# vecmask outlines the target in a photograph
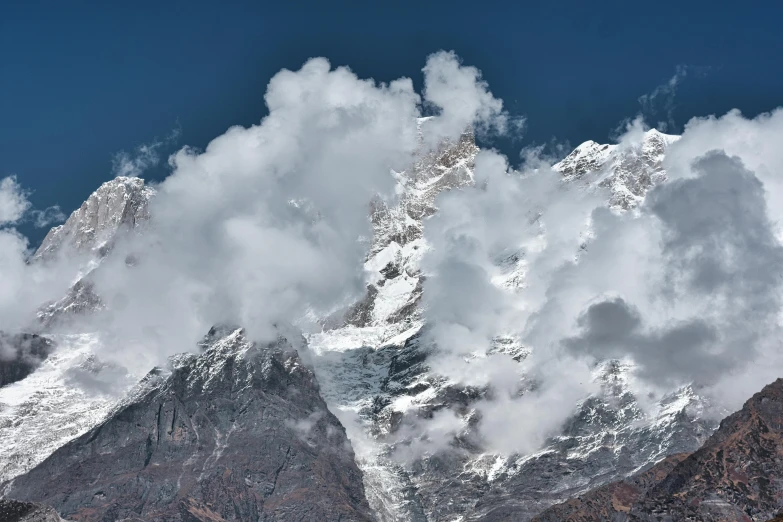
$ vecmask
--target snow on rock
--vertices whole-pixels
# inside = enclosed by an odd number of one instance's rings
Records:
[[[130,389],[135,379],[123,370],[100,362],[95,356],[101,341],[97,335],[89,334],[52,336],[57,347],[35,372],[24,379],[0,388],[0,484],[27,471],[42,461],[63,444],[87,431],[102,420],[124,392]]]
[[[696,448],[714,427],[699,419],[703,401],[687,386],[645,406],[631,392],[626,378],[632,367],[619,361],[608,361],[596,368],[595,378],[603,392],[574,406],[574,415],[562,432],[533,455],[496,455],[473,442],[448,456],[424,455],[407,468],[392,458],[395,434],[406,416],[428,416],[441,409],[457,410],[467,419],[483,391],[458,386],[434,374],[427,366],[428,346],[421,342],[424,325],[420,305],[422,290],[421,257],[428,247],[423,237],[423,220],[435,212],[437,195],[473,183],[473,162],[478,151],[472,133],[466,132],[458,141],[421,154],[409,171],[392,173],[398,184],[399,201],[395,204],[377,199],[370,203],[374,233],[365,265],[369,285],[366,297],[330,328],[308,336],[305,360],[312,362],[324,400],[345,427],[364,475],[365,488],[371,505],[380,521],[523,520],[557,501],[594,486],[641,469],[667,454]],[[89,429],[111,409],[112,398],[86,394],[67,380],[67,372],[95,339],[75,336],[69,339],[71,356],[57,352],[33,375],[0,393],[0,446],[13,449],[0,457],[0,481],[27,470],[67,440]],[[666,148],[679,138],[648,130],[639,144],[605,145],[586,141],[554,167],[566,182],[605,188],[610,192],[609,205],[629,210],[640,203],[648,189],[667,177],[662,165]],[[137,226],[147,218],[147,203],[154,192],[136,178],[119,178],[102,186],[62,227],[53,228],[36,256],[50,255],[67,245],[81,252],[90,252],[110,243],[122,225]],[[237,332],[226,332],[225,351],[218,342],[211,350],[209,358],[184,355],[170,365],[192,365],[207,386],[216,385],[227,361],[237,359]],[[517,289],[523,286],[527,265],[522,257],[512,254],[497,262],[501,270],[495,282],[501,288]],[[507,353],[516,361],[523,361],[530,351],[512,338],[498,338],[491,350]],[[129,397],[137,397],[149,382],[165,378],[162,371],[148,375]],[[46,416],[53,428],[44,430],[44,419],[38,412],[58,410]]]
[[[575,412],[566,427],[535,454],[503,456],[487,452],[469,442],[450,455],[424,455],[407,468],[391,458],[397,431],[406,416],[428,416],[443,408],[462,411],[468,426],[472,403],[483,396],[481,390],[467,389],[431,373],[427,365],[428,349],[421,341],[422,318],[419,303],[421,288],[420,258],[428,247],[422,236],[423,220],[437,210],[435,204],[438,193],[472,183],[472,162],[478,150],[468,133],[452,149],[430,154],[409,172],[397,173],[401,196],[399,205],[391,207],[380,201],[373,202],[372,217],[375,233],[365,266],[370,284],[361,321],[313,335],[308,339],[315,358],[314,366],[328,406],[346,424],[362,470],[371,504],[380,520],[525,520],[560,499],[644,467],[669,454],[696,448],[715,426],[699,418],[703,400],[688,388],[676,390],[652,404],[643,404],[631,392],[626,378],[632,367],[617,361],[608,361],[596,368],[595,378],[603,392],[573,407]],[[654,184],[666,179],[662,165],[665,149],[679,137],[648,131],[637,145],[603,145],[587,141],[557,165],[566,183],[584,183],[610,189],[609,205],[623,210],[635,207]],[[497,261],[501,270],[494,283],[510,290],[522,288],[527,268],[524,258],[513,254]],[[492,350],[507,353],[520,362],[531,352],[514,339],[497,338]]]
[[[554,170],[561,172],[567,181],[580,181],[592,186],[598,186],[608,188],[610,192],[610,205],[624,209],[633,208],[641,202],[648,189],[666,179],[666,173],[663,167],[663,161],[666,149],[680,138],[678,136],[664,134],[654,129],[645,132],[641,141],[637,143],[615,145],[601,144],[591,141],[583,143],[561,161],[553,166]]]
[[[69,217],[64,224],[51,229],[34,255],[33,259],[46,259],[63,253],[66,249],[81,254],[91,253],[100,254],[102,249],[110,248],[116,234],[123,228],[133,229],[149,219],[148,203],[155,194],[155,189],[145,185],[144,180],[136,177],[120,176],[103,184],[76,210]]]

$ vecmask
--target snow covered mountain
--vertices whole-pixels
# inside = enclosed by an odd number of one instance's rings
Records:
[[[469,132],[455,144],[444,144],[444,148],[419,160],[411,172],[398,174],[403,198],[395,209],[378,203],[373,214],[375,235],[366,267],[372,276],[366,297],[348,316],[348,325],[309,337],[310,346],[320,360],[314,365],[329,406],[356,423],[351,434],[365,478],[369,499],[381,521],[525,520],[558,501],[600,484],[635,472],[669,454],[696,449],[715,426],[698,418],[704,403],[690,388],[674,390],[652,409],[642,409],[626,384],[630,366],[611,360],[595,369],[595,379],[601,383],[602,393],[574,407],[574,415],[562,432],[536,454],[507,457],[486,453],[470,429],[460,435],[451,452],[425,456],[404,467],[390,457],[405,419],[427,418],[443,408],[458,411],[470,425],[471,407],[485,391],[468,388],[431,372],[426,361],[434,348],[425,344],[421,332],[425,326],[419,306],[422,276],[418,262],[427,246],[421,236],[422,220],[434,212],[437,193],[472,183],[472,163],[478,150]],[[645,133],[640,143],[631,146],[583,144],[553,168],[563,174],[563,182],[609,187],[611,195],[609,205],[623,210],[636,206],[650,187],[666,178],[662,163],[666,148],[678,138],[652,130]],[[520,361],[526,351],[509,339],[498,346]],[[522,281],[511,277],[505,286],[517,287]]]
[[[148,203],[155,194],[155,190],[145,184],[141,178],[120,176],[101,185],[78,209],[73,212],[63,225],[53,227],[46,236],[34,255],[33,260],[50,258],[60,253],[72,253],[85,254],[92,253],[101,255],[101,249],[109,248],[117,233],[124,229],[133,229],[149,219]]]
[[[666,179],[666,173],[662,165],[666,150],[672,144],[678,140],[679,136],[663,134],[655,129],[650,129],[644,133],[642,138],[638,143],[606,144],[599,144],[593,141],[584,142],[561,161],[554,165],[553,169],[562,173],[565,180],[573,182],[578,180],[585,183],[609,188],[611,193],[609,204],[626,210],[639,204],[650,187]]]
[[[139,376],[129,375],[122,369],[100,362],[95,354],[101,340],[96,334],[50,335],[54,349],[32,374],[13,383],[0,387],[0,448],[0,483],[25,472],[37,465],[63,444],[87,431],[101,421],[110,412],[122,395],[122,390],[129,390]]]
[[[642,408],[627,385],[628,364],[610,360],[596,368],[594,377],[603,391],[581,404],[575,404],[572,420],[536,454],[503,456],[488,452],[469,428],[451,443],[450,451],[401,462],[392,456],[406,422],[449,408],[469,421],[473,404],[487,392],[450,381],[429,369],[428,357],[435,348],[427,344],[420,301],[422,293],[421,257],[428,247],[422,235],[424,220],[435,212],[437,195],[473,183],[473,163],[478,150],[471,132],[464,133],[456,143],[445,142],[439,149],[419,156],[409,171],[393,173],[398,183],[399,202],[393,205],[378,199],[370,204],[374,233],[365,266],[369,275],[366,296],[342,316],[326,319],[324,331],[308,336],[305,361],[311,360],[324,402],[345,427],[363,475],[366,496],[377,518],[383,521],[526,520],[549,506],[601,484],[631,475],[671,453],[696,450],[715,427],[699,417],[704,403],[690,387],[674,390],[655,406]],[[91,429],[117,409],[117,398],[85,393],[68,377],[90,360],[90,344],[100,340],[85,334],[57,339],[58,348],[33,375],[0,390],[0,444],[12,450],[2,457],[0,483],[30,470],[67,441]],[[666,178],[662,163],[667,147],[679,138],[652,130],[638,144],[606,145],[586,141],[553,168],[563,174],[563,181],[610,188],[609,205],[623,210],[635,207],[650,187]],[[44,258],[69,250],[101,257],[124,228],[137,228],[149,217],[148,202],[155,192],[137,178],[118,178],[101,186],[63,226],[51,230],[35,257]],[[88,313],[103,306],[86,281],[41,312],[44,326],[63,313]],[[513,341],[500,339],[496,348],[521,361],[528,353]],[[200,366],[219,365],[218,359],[209,359],[214,350],[199,356]],[[505,286],[517,287],[522,281],[511,277]]]
[[[623,480],[605,485],[584,495],[548,509],[534,520],[541,522],[554,522],[584,520],[642,521],[675,520],[696,520],[710,522],[733,520],[756,520],[765,521],[780,520],[781,476],[783,472],[779,458],[769,458],[778,453],[783,435],[783,379],[778,379],[750,398],[740,410],[724,419],[719,427],[700,449],[690,454],[680,453],[663,460],[645,472]]]

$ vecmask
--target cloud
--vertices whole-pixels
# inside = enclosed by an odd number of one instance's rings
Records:
[[[333,68],[325,58],[313,58],[296,71],[282,70],[271,79],[264,98],[269,113],[257,126],[231,128],[201,151],[184,148],[171,157],[172,174],[156,187],[157,194],[150,204],[151,221],[142,234],[128,236],[91,276],[96,291],[109,306],[97,322],[111,340],[111,356],[119,360],[127,359],[126,353],[135,353],[128,363],[144,367],[170,354],[189,350],[211,325],[219,323],[242,324],[255,340],[270,339],[281,326],[291,323],[302,329],[320,328],[317,320],[354,302],[365,290],[364,262],[370,236],[369,203],[375,195],[390,201],[397,197],[392,172],[409,168],[421,146],[418,124],[422,100],[407,77],[385,84],[358,78],[348,67]],[[424,135],[457,136],[468,126],[500,118],[498,101],[486,94],[475,69],[461,67],[453,54],[439,53],[428,58],[425,74],[428,103],[438,104],[439,114],[431,118]],[[458,91],[469,110],[452,97]],[[138,260],[131,267],[124,262],[128,255]]]
[[[704,378],[714,377],[727,370],[736,361],[710,353],[709,347],[719,339],[716,330],[704,321],[696,318],[688,321],[671,325],[665,329],[645,332],[640,314],[621,298],[616,297],[590,305],[576,322],[583,331],[580,336],[564,339],[564,345],[578,356],[588,354],[600,361],[630,357],[639,365],[642,377],[661,382],[673,380],[675,384],[681,384],[681,378],[687,382],[698,375]]]
[[[504,135],[511,126],[518,131],[524,124],[524,120],[511,118],[503,108],[502,100],[495,98],[489,90],[488,84],[482,80],[481,73],[477,68],[462,65],[458,56],[453,52],[441,51],[430,56],[423,70],[425,76],[423,97],[425,102],[438,111],[438,117],[424,122],[425,138],[430,146],[436,146],[445,139],[456,140],[465,129],[472,126],[480,133],[496,132]]]
[[[18,183],[15,176],[10,176],[0,180],[0,226],[17,223],[31,206],[27,199],[27,195]]]
[[[532,149],[516,169],[497,151],[483,150],[475,160],[474,185],[442,194],[437,201],[438,212],[424,223],[427,246],[422,262],[427,340],[438,346],[427,363],[451,384],[473,386],[485,393],[475,404],[476,431],[488,449],[504,453],[533,452],[569,418],[579,400],[598,390],[592,376],[597,362],[607,359],[632,359],[638,394],[694,383],[720,405],[730,407],[743,400],[779,369],[781,245],[783,214],[783,110],[750,120],[737,113],[689,121],[681,139],[669,148],[664,164],[670,180],[653,189],[638,209],[622,213],[606,208],[606,194],[568,184]],[[396,181],[390,172],[408,169],[421,145],[418,124],[423,108],[434,114],[421,125],[425,148],[459,136],[467,127],[501,133],[515,130],[513,123],[476,68],[462,65],[454,53],[440,52],[428,57],[422,96],[405,77],[387,84],[357,77],[351,70],[314,57],[296,71],[284,70],[272,77],[264,97],[269,114],[255,126],[231,128],[201,151],[183,148],[169,159],[173,173],[158,186],[144,234],[127,234],[90,277],[106,306],[93,323],[106,341],[100,359],[140,374],[173,353],[193,350],[198,339],[215,323],[241,324],[259,342],[292,324],[305,331],[318,327],[318,320],[353,303],[365,290],[364,262],[370,234],[369,203],[376,196],[393,201]],[[30,211],[26,196],[13,177],[0,182],[0,305],[0,329],[28,325],[37,306],[48,299],[61,297],[77,272],[75,266],[26,264],[27,241],[10,227]],[[431,420],[407,425],[411,454],[445,447],[469,425],[453,411],[441,411]],[[136,175],[159,160],[157,144],[118,159],[115,174]],[[630,147],[641,141],[646,124],[639,118],[626,123],[618,146]],[[675,90],[682,78],[675,76],[668,88],[646,99],[648,103]],[[530,354],[523,358],[508,352],[501,338]]]
[[[52,206],[42,210],[34,209],[28,198],[30,193],[25,191],[18,182],[16,176],[10,176],[0,180],[0,228],[4,225],[15,225],[25,221],[30,221],[38,228],[49,226],[54,223],[63,221],[65,217],[58,206]]]
[[[13,227],[31,217],[37,223],[46,217],[52,217],[57,213],[51,209],[40,211],[34,209],[27,198],[28,194],[19,184],[14,176],[0,180],[0,331],[16,333],[33,324],[36,309],[43,303],[62,296],[76,272],[76,268],[72,263],[66,262],[57,266],[46,267],[28,264],[29,246],[27,239]]]
[[[651,93],[640,96],[638,100],[642,108],[642,114],[647,117],[656,117],[662,114],[666,119],[657,121],[657,128],[663,132],[674,132],[676,129],[676,123],[674,119],[675,99],[680,85],[689,77],[702,77],[708,73],[711,69],[710,67],[698,66],[678,65],[674,74],[669,80],[655,88]]]
[[[780,237],[783,156],[775,145],[783,136],[783,112],[778,111],[750,120],[733,111],[721,118],[695,119],[688,123],[683,137],[670,147],[664,164],[671,180],[652,189],[639,209],[621,213],[605,207],[605,195],[582,193],[576,186],[563,186],[536,154],[517,170],[509,168],[504,157],[483,151],[476,161],[476,186],[444,193],[438,201],[439,212],[426,222],[424,235],[431,247],[422,261],[426,276],[423,301],[432,339],[438,348],[430,359],[432,369],[453,382],[490,389],[490,394],[474,405],[482,417],[477,429],[488,449],[506,453],[534,451],[572,415],[579,400],[597,391],[593,373],[601,361],[616,359],[633,362],[633,391],[640,397],[661,395],[691,383],[720,411],[736,407],[757,389],[760,375],[764,381],[775,379],[772,361],[779,361],[781,275],[783,271]],[[518,364],[493,348],[494,337],[511,335],[532,352]],[[640,145],[646,126],[640,117],[628,122],[618,139],[620,148]],[[509,287],[509,259],[522,286]]]
[[[592,379],[585,377],[567,391],[548,377],[567,367],[572,375],[590,373],[585,363],[570,357],[550,357],[543,352],[518,364],[510,354],[498,349],[498,337],[522,341],[526,318],[536,311],[546,297],[553,269],[573,260],[583,243],[592,210],[603,201],[602,197],[563,184],[559,175],[532,153],[521,170],[510,169],[505,157],[493,151],[483,151],[477,156],[474,172],[475,185],[441,195],[437,202],[438,212],[425,222],[424,235],[430,247],[421,261],[425,276],[423,302],[425,316],[430,326],[426,337],[438,347],[428,362],[433,371],[452,382],[488,390],[487,398],[475,404],[482,417],[478,430],[489,449],[504,452],[533,450],[569,417],[577,400],[586,396],[593,388]],[[525,283],[521,289],[514,286],[520,277]],[[536,416],[526,415],[533,411],[538,411]]]
[[[33,209],[28,213],[33,224],[36,228],[43,228],[51,226],[51,225],[65,221],[66,217],[58,205],[54,205],[42,210]]]

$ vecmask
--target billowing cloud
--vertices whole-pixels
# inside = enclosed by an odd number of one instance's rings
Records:
[[[185,148],[169,159],[174,172],[159,186],[150,207],[152,218],[144,233],[124,241],[93,275],[96,292],[108,303],[108,313],[99,320],[110,330],[115,358],[131,350],[141,367],[165,355],[190,349],[213,323],[243,324],[255,339],[271,338],[279,328],[292,323],[304,330],[317,326],[317,320],[354,302],[366,288],[363,266],[370,236],[369,203],[375,195],[387,200],[395,198],[396,181],[390,171],[408,169],[421,145],[418,120],[422,100],[407,77],[385,84],[359,78],[346,67],[333,68],[325,58],[309,59],[298,71],[283,70],[271,79],[264,97],[269,113],[257,126],[231,128],[200,152]],[[487,95],[476,71],[460,65],[453,54],[439,53],[429,57],[425,71],[428,102],[438,105],[438,114],[428,120],[425,136],[432,132],[442,136],[458,136],[467,126],[501,118],[499,101]],[[138,261],[128,267],[125,261],[131,254]],[[453,93],[458,92],[463,103],[456,103]]]
[[[0,226],[15,223],[19,221],[30,206],[27,196],[19,185],[15,176],[10,176],[0,180]]]
[[[441,51],[430,56],[423,70],[425,77],[423,98],[425,102],[435,107],[438,111],[438,117],[428,120],[423,126],[425,130],[425,139],[431,146],[435,146],[445,139],[456,140],[465,129],[472,126],[480,133],[489,132],[506,133],[510,122],[518,127],[523,121],[512,120],[504,110],[502,100],[495,98],[489,90],[488,84],[482,80],[481,73],[477,68],[462,65],[458,56],[453,52]]]
[[[473,404],[478,433],[489,449],[505,453],[534,451],[571,415],[577,402],[597,389],[592,376],[597,362],[607,359],[632,360],[639,391],[662,390],[692,382],[722,406],[733,407],[774,374],[782,357],[778,355],[783,199],[782,166],[783,110],[750,120],[736,112],[689,122],[681,139],[669,148],[664,165],[670,180],[650,191],[644,203],[631,212],[606,209],[606,194],[567,184],[533,151],[517,169],[496,151],[482,151],[476,159],[474,185],[443,194],[437,201],[439,211],[425,222],[424,235],[428,248],[422,260],[427,340],[437,347],[428,361],[434,372],[452,382],[484,390],[483,399]],[[108,306],[95,323],[106,340],[104,357],[140,373],[175,352],[192,350],[197,339],[216,323],[242,324],[254,339],[265,340],[291,324],[304,331],[316,327],[320,319],[355,302],[365,289],[363,265],[371,232],[367,207],[372,198],[395,199],[395,179],[389,172],[409,168],[423,136],[425,146],[458,137],[467,127],[501,134],[514,127],[476,68],[463,66],[453,53],[439,52],[427,59],[422,97],[405,78],[386,84],[364,79],[321,58],[311,59],[296,71],[282,70],[270,82],[264,99],[270,113],[257,126],[230,128],[201,151],[184,148],[170,158],[172,173],[157,189],[143,234],[125,236],[91,276],[94,288]],[[0,329],[23,326],[41,302],[61,295],[77,271],[25,263],[27,242],[8,226],[21,220],[30,207],[15,179],[7,178],[0,187],[0,301]],[[415,441],[442,445],[466,426],[464,417],[443,410],[430,421],[403,427]],[[156,160],[155,150],[143,150],[118,162],[117,173],[134,175]],[[625,126],[619,149],[636,145],[644,135],[644,122],[637,118]],[[423,104],[435,114],[418,126]]]
[[[27,194],[14,177],[8,177],[0,180],[0,331],[16,333],[22,325],[29,324],[34,318],[37,307],[48,300],[62,296],[75,272],[75,266],[69,263],[63,270],[27,265],[27,259],[29,252],[27,239],[12,226],[31,218],[36,222],[44,217],[56,217],[56,210],[50,209],[43,211],[33,209]]]
[[[599,362],[617,358],[634,364],[634,390],[640,397],[668,392],[681,385],[694,384],[721,412],[735,407],[758,387],[759,380],[775,379],[769,362],[779,360],[781,274],[783,266],[779,224],[780,173],[783,159],[774,143],[783,136],[779,111],[750,121],[733,112],[723,117],[690,121],[681,140],[671,146],[665,164],[671,179],[650,191],[644,203],[635,211],[621,212],[607,209],[601,195],[581,193],[576,186],[565,186],[543,165],[533,162],[514,172],[496,153],[482,153],[476,161],[476,186],[446,194],[438,201],[439,213],[425,224],[425,236],[432,246],[423,262],[427,276],[424,299],[431,335],[438,348],[432,359],[432,368],[454,382],[491,389],[487,399],[475,405],[482,418],[478,429],[490,449],[507,453],[532,451],[559,429],[581,399],[596,391],[593,373]],[[493,347],[493,336],[515,336],[531,353],[518,364]],[[639,145],[646,127],[637,117],[619,138],[620,148]],[[508,289],[508,270],[503,260],[516,266],[522,286]]]

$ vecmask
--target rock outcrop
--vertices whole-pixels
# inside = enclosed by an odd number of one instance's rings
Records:
[[[33,260],[48,259],[61,254],[93,254],[101,256],[110,248],[117,233],[124,230],[132,230],[149,219],[148,201],[155,195],[155,190],[145,185],[144,180],[136,177],[128,177],[120,176],[101,185],[78,209],[73,212],[63,225],[53,227],[47,234],[34,255]]]
[[[21,502],[9,499],[0,499],[0,522],[65,522],[59,516],[54,509],[50,507],[28,502]]]
[[[622,481],[609,484],[545,511],[533,520],[542,522],[567,521],[610,520],[614,522],[647,521],[669,522],[690,520],[707,522],[730,521],[766,521],[780,515],[783,510],[783,379],[778,379],[748,400],[741,410],[724,419],[717,430],[701,448],[691,454],[673,456],[660,462],[642,474]]]
[[[581,182],[607,188],[610,193],[609,204],[618,208],[627,209],[635,207],[642,201],[649,188],[667,179],[663,163],[666,150],[669,146],[678,140],[680,136],[664,134],[654,129],[645,132],[639,143],[599,144],[593,141],[583,143],[561,161],[552,167],[563,174],[565,180],[572,182]]]
[[[155,369],[103,423],[54,452],[49,458],[5,487],[6,496],[51,505],[63,516],[74,521],[125,520],[194,521],[269,521],[276,520],[373,521],[365,495],[362,478],[343,427],[326,407],[312,372],[303,365],[294,346],[285,337],[266,344],[250,343],[240,328],[218,338],[218,329],[207,338],[203,353],[175,357],[170,372]]]
[[[48,339],[35,334],[22,334],[10,335],[0,332],[0,387],[23,379],[36,369],[42,361],[46,359],[54,348],[54,343]]]

